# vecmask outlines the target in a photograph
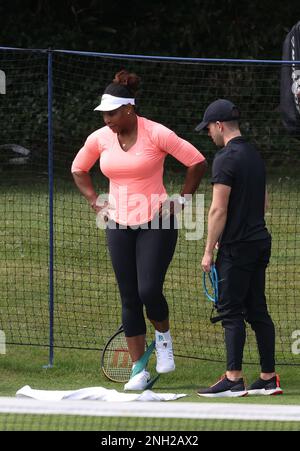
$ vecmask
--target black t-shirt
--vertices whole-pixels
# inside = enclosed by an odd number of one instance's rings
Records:
[[[259,152],[255,146],[247,142],[244,137],[239,136],[230,140],[225,147],[218,151],[213,162],[212,173],[212,184],[218,183],[226,185],[231,187],[227,216],[225,227],[219,242],[220,245],[243,241],[251,241],[265,239],[270,236],[265,224],[264,216],[265,202],[266,179],[265,166]]]

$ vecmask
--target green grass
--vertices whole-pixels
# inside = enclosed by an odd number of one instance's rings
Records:
[[[106,431],[104,436],[99,435],[101,442],[107,439],[110,431],[112,431],[112,437],[116,436],[115,431],[126,431],[126,433],[120,434],[126,437],[129,431],[144,431],[147,437],[156,431],[162,431],[166,439],[165,431],[185,432],[190,431],[198,432],[207,431],[293,431],[299,432],[299,423],[295,422],[251,421],[246,421],[222,420],[218,419],[213,421],[209,420],[154,418],[133,417],[92,417],[86,416],[38,415],[38,419],[36,415],[18,415],[8,414],[3,417],[0,413],[0,430],[13,431]],[[170,433],[169,437],[170,443],[172,440],[172,436]],[[137,439],[140,439],[140,434]]]
[[[30,385],[32,389],[67,390],[74,390],[86,387],[94,387],[99,386],[123,391],[123,384],[114,383],[107,380],[100,370],[99,359],[100,353],[95,351],[63,350],[55,350],[54,368],[42,368],[48,361],[48,350],[40,348],[10,345],[7,350],[7,354],[0,356],[1,378],[0,396],[15,396],[17,390],[26,385]],[[116,428],[123,430],[170,430],[220,430],[224,429],[241,430],[263,430],[267,429],[278,430],[294,430],[300,427],[300,423],[248,422],[204,421],[170,420],[162,422],[140,418],[137,424],[137,419],[101,419],[62,417],[44,417],[11,415],[1,414],[0,419],[0,430],[7,429],[76,429],[112,430]],[[176,362],[177,366],[175,372],[161,376],[153,388],[155,392],[186,393],[187,397],[179,399],[176,403],[187,402],[215,402],[243,404],[246,411],[248,403],[263,404],[271,404],[300,405],[300,368],[296,367],[282,366],[277,368],[282,380],[283,396],[269,397],[249,397],[234,399],[225,399],[211,400],[204,398],[199,398],[196,394],[197,388],[209,386],[224,372],[224,364],[177,358]],[[258,376],[259,368],[253,365],[245,365],[244,369],[246,380],[251,383]],[[153,356],[150,367],[154,364]]]
[[[29,385],[33,388],[58,390],[77,389],[90,386],[103,386],[123,391],[123,385],[109,381],[102,373],[100,366],[100,351],[55,349],[55,358],[53,368],[43,368],[48,362],[48,350],[36,347],[7,345],[7,354],[0,355],[1,373],[1,383],[0,396],[14,396],[17,390],[25,385]],[[155,390],[166,392],[185,393],[189,396],[178,401],[193,401],[202,402],[203,400],[196,395],[197,388],[204,387],[213,384],[224,371],[224,363],[218,363],[178,357],[176,371],[162,376],[155,386]],[[250,397],[234,400],[239,403],[265,403],[300,404],[300,367],[280,366],[277,369],[280,374],[285,395],[275,397]],[[244,365],[244,371],[247,382],[251,382],[259,375],[259,367],[255,365]],[[219,402],[227,402],[225,399]],[[155,360],[153,356],[151,363]]]

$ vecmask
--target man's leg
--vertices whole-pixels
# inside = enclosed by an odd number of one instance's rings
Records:
[[[243,354],[246,336],[244,316],[245,312],[244,299],[246,298],[250,280],[250,272],[244,268],[247,257],[247,253],[241,253],[237,245],[225,245],[220,248],[218,254],[216,262],[216,268],[218,273],[219,285],[219,295],[217,307],[218,313],[224,329],[227,360],[226,375],[214,385],[206,389],[200,389],[197,394],[204,397],[241,397],[247,395],[247,391],[242,376],[242,368]]]
[[[227,360],[226,374],[229,379],[233,380],[242,378],[242,368],[243,354],[246,337],[245,316],[245,306],[244,301],[247,296],[249,288],[251,274],[248,267],[247,252],[240,253],[239,245],[225,245],[223,249],[221,247],[216,261],[216,265],[219,281],[219,293],[218,312],[222,320],[222,325],[224,329],[225,341]]]
[[[259,255],[255,269],[252,275],[250,289],[246,300],[247,314],[246,319],[250,324],[255,333],[260,357],[261,373],[260,378],[249,386],[248,391],[248,395],[278,395],[283,393],[280,384],[280,378],[275,372],[275,328],[268,311],[265,293],[265,278],[266,268],[269,262],[271,250],[271,240],[263,240],[255,244],[259,250]]]
[[[261,373],[261,378],[267,380],[275,376],[275,329],[274,324],[270,316],[268,311],[265,293],[265,280],[266,268],[269,262],[271,248],[271,244],[270,240],[263,240],[257,244],[260,248],[260,255],[255,269],[252,275],[248,296],[245,302],[247,311],[246,319],[251,326],[255,333],[260,357]]]

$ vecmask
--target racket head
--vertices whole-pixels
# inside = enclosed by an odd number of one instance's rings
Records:
[[[109,380],[116,382],[124,383],[128,381],[131,375],[132,363],[128,348],[126,339],[124,331],[122,326],[108,341],[103,350],[101,357],[101,367],[104,374]]]

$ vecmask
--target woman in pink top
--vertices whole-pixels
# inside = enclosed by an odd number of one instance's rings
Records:
[[[164,126],[137,115],[135,109],[135,96],[140,80],[136,75],[123,70],[116,75],[113,81],[107,87],[96,110],[101,111],[106,125],[90,135],[73,161],[72,172],[76,185],[97,214],[103,209],[97,205],[97,196],[88,172],[98,159],[101,171],[110,180],[109,201],[105,208],[108,219],[106,230],[108,246],[119,288],[122,304],[122,321],[133,365],[138,361],[145,351],[146,326],[143,310],[145,305],[146,315],[155,328],[155,337],[157,362],[156,369],[159,374],[175,370],[172,343],[169,328],[169,316],[168,305],[163,294],[164,279],[175,250],[177,240],[176,213],[183,208],[186,201],[186,195],[192,195],[198,187],[206,168],[205,158],[195,147]],[[165,158],[169,153],[188,168],[181,194],[175,201],[169,202],[163,182],[163,167]],[[143,390],[147,385],[151,375],[144,369],[125,384],[125,390]],[[164,220],[164,207],[168,202],[169,209],[168,222]]]

